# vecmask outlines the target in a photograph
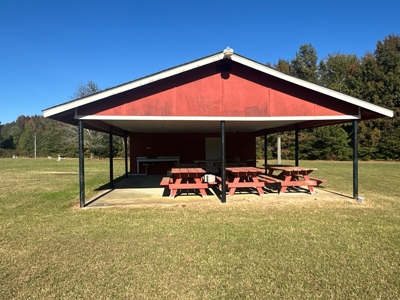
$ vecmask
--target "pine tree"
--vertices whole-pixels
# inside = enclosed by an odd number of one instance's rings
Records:
[[[299,50],[296,54],[296,58],[290,62],[290,74],[296,77],[307,81],[313,83],[318,83],[318,76],[317,69],[318,71],[317,60],[318,60],[317,53],[313,46],[310,44],[301,45]]]

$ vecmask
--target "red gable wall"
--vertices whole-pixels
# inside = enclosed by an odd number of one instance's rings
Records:
[[[354,115],[359,113],[357,107],[342,101],[338,101],[330,97],[302,87],[298,86],[236,63],[230,62],[232,71],[227,79],[223,79],[220,73],[216,73],[216,65],[210,65],[180,74],[161,80],[122,94],[110,101],[101,103],[97,103],[96,107],[88,107],[79,113],[81,114],[128,116],[228,116],[232,117],[273,116],[325,116]]]

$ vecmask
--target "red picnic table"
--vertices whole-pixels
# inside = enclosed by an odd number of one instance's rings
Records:
[[[172,168],[171,171],[172,179],[168,186],[171,191],[170,193],[170,197],[175,197],[178,190],[183,189],[198,189],[203,197],[207,197],[206,189],[208,188],[208,182],[202,182],[202,178],[206,172],[203,168]]]
[[[227,195],[233,196],[237,188],[248,188],[253,187],[257,189],[259,196],[264,194],[263,188],[265,183],[259,181],[257,176],[265,171],[261,168],[251,167],[230,167],[225,169],[228,173],[227,187],[229,188],[229,194]]]
[[[283,165],[265,165],[266,173],[265,177],[269,177],[272,179],[276,179],[280,187],[279,194],[286,192],[288,186],[306,186],[312,195],[315,192],[313,187],[318,185],[322,182],[326,182],[326,180],[314,178],[310,178],[309,174],[317,169],[314,168],[308,168],[295,166]],[[276,170],[279,174],[273,174]]]

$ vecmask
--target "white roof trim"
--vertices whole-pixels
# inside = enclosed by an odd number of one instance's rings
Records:
[[[248,122],[257,121],[299,121],[322,120],[356,120],[361,117],[357,115],[333,116],[291,116],[269,117],[231,117],[221,116],[217,117],[199,116],[102,116],[94,115],[96,116],[88,115],[77,115],[74,119],[85,120],[96,120],[109,121],[113,120],[124,121],[250,121]]]
[[[224,52],[222,52],[191,62],[151,75],[104,91],[79,99],[75,100],[50,108],[43,110],[44,117],[47,117],[94,102],[101,99],[133,89],[165,78],[212,63],[224,59]],[[393,111],[379,106],[332,90],[285,74],[259,63],[236,54],[231,54],[230,59],[239,63],[259,71],[306,88],[341,100],[352,104],[378,113],[388,117],[393,117]]]

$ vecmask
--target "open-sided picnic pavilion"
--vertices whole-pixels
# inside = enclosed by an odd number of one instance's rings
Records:
[[[358,199],[357,125],[359,121],[394,116],[392,111],[370,103],[282,73],[238,54],[229,48],[221,52],[78,99],[43,110],[45,117],[78,126],[79,138],[79,163],[80,201],[81,207],[85,206],[85,198],[83,129],[86,128],[109,133],[110,149],[112,149],[112,135],[124,136],[126,146],[130,138],[129,165],[128,167],[128,149],[125,145],[125,174],[165,174],[176,164],[193,163],[201,161],[220,161],[222,183],[226,180],[225,168],[228,161],[243,161],[249,166],[256,166],[256,137],[284,131],[294,131],[296,144],[295,166],[298,166],[298,132],[304,129],[350,122],[353,126],[353,197]],[[113,164],[110,156],[110,180],[111,186],[113,181]],[[222,202],[226,202],[226,186],[222,184]]]

